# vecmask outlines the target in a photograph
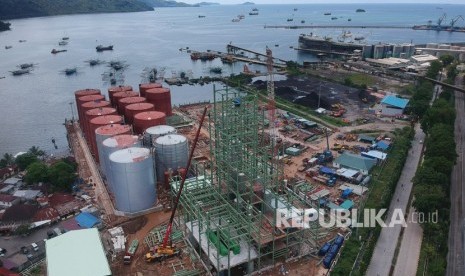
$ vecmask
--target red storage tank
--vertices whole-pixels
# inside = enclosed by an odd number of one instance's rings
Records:
[[[139,84],[139,91],[141,96],[144,97],[147,90],[154,88],[162,88],[162,84],[158,83],[146,83],[142,84]]]
[[[108,97],[111,104],[114,105],[113,100],[113,94],[120,92],[127,91],[133,91],[132,86],[127,86],[122,85],[118,86],[114,86],[109,88],[108,91]]]
[[[124,110],[122,111],[120,110],[119,105],[119,101],[124,98],[132,97],[136,97],[139,96],[139,93],[132,91],[125,91],[121,92],[115,93],[113,95],[113,107],[117,108],[118,112],[124,112]]]
[[[146,98],[144,97],[127,97],[119,100],[119,108],[118,110],[120,115],[124,115],[125,111],[125,107],[128,105],[138,103],[142,103],[146,102]]]
[[[101,93],[102,92],[98,89],[81,89],[83,90],[79,90],[75,91],[75,97],[76,107],[78,111],[78,117],[80,113],[80,106],[78,103],[78,98],[85,96],[92,95],[100,95]]]
[[[123,120],[122,116],[116,115],[107,115],[103,116],[99,116],[90,120],[89,123],[89,147],[91,151],[94,156],[97,156],[97,147],[95,137],[95,130],[99,127],[106,125],[115,124],[122,124]],[[98,160],[98,157],[96,157],[96,160]]]
[[[132,125],[111,124],[110,125],[106,125],[98,127],[95,131],[95,132],[97,151],[95,158],[99,164],[103,153],[102,150],[102,142],[107,138],[108,138],[112,137],[116,135],[127,134],[132,134]]]
[[[82,131],[84,131],[84,127],[83,129],[85,117],[85,113],[83,110],[82,105],[87,102],[95,102],[104,101],[105,99],[106,98],[102,95],[98,94],[92,94],[94,95],[90,95],[79,97],[77,100],[78,112],[79,120]]]
[[[161,87],[163,88],[154,88],[146,90],[145,97],[146,97],[148,102],[154,104],[155,108],[156,111],[160,111],[165,113],[167,117],[172,115],[171,104],[171,99],[170,90],[169,88],[165,88]]]
[[[131,124],[133,123],[134,117],[137,113],[149,111],[155,111],[154,106],[153,104],[149,103],[134,103],[136,104],[131,104],[126,106],[125,109],[125,119],[126,123]]]
[[[145,112],[137,113],[134,117],[134,123],[133,121],[134,128],[134,132],[137,134],[143,134],[143,133],[147,128],[158,125],[162,125],[166,124],[166,116],[163,112],[155,111],[147,111]]]
[[[107,101],[92,101],[90,102],[86,102],[81,105],[81,112],[83,113],[83,117],[82,124],[83,130],[86,137],[89,135],[88,128],[88,120],[86,120],[86,112],[89,110],[97,108],[110,107],[110,103]]]
[[[100,108],[96,108],[88,110],[85,113],[85,123],[86,131],[85,135],[87,140],[90,136],[89,131],[89,122],[94,118],[99,116],[110,115],[117,115],[117,112],[115,108],[109,107],[98,107]],[[89,141],[89,140],[86,141],[90,142]]]

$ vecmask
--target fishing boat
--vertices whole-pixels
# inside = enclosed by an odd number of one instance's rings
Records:
[[[305,22],[305,20],[301,20],[301,23],[304,24]]]
[[[240,22],[240,19],[239,18],[236,18],[232,19],[232,22]]]
[[[34,65],[33,63],[24,63],[26,64],[22,64],[18,65],[19,68],[24,69],[32,68]]]
[[[293,18],[289,18],[288,17],[287,22],[289,22],[293,21]]]
[[[353,40],[360,41],[365,39],[365,37],[363,36],[357,36],[353,38],[355,39]]]
[[[351,21],[353,19],[349,18],[348,17],[348,21]]]
[[[363,12],[367,12],[363,9],[357,9],[356,12],[358,13]]]
[[[325,15],[331,15],[331,12],[327,12],[325,13],[323,14]]]
[[[237,16],[239,19],[244,19],[245,17],[245,15],[241,14]]]
[[[101,45],[97,45],[99,46],[96,46],[96,51],[99,52],[105,51],[108,50],[113,50],[113,45],[105,46]]]
[[[258,8],[253,8],[252,11],[258,11]]]
[[[62,37],[62,40],[69,40],[69,37]]]
[[[30,73],[30,69],[21,69],[19,70],[9,71],[13,74],[12,75],[16,76]]]
[[[56,54],[61,52],[65,52],[68,50],[60,50],[52,49],[51,53],[54,54]]]
[[[77,73],[77,68],[66,68],[64,71],[65,74],[67,75],[71,75]]]
[[[337,17],[332,17],[331,20],[337,20],[339,18]]]
[[[63,40],[58,43],[60,46],[64,46],[68,44],[68,42],[64,40]]]
[[[13,47],[11,45],[7,45],[6,47],[5,45],[5,49],[9,49]]]
[[[257,15],[260,13],[256,12],[249,12],[249,15]]]
[[[207,16],[203,15],[198,15],[198,18],[205,18]]]

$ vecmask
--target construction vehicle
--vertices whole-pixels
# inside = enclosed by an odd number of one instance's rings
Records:
[[[129,264],[132,262],[132,258],[134,255],[138,247],[139,243],[140,242],[136,239],[134,239],[131,243],[130,247],[128,249],[125,254],[123,258],[123,263],[125,264]]]
[[[177,194],[174,200],[170,218],[162,244],[155,246],[150,252],[146,253],[145,258],[146,262],[152,262],[156,261],[160,262],[166,259],[178,256],[180,256],[181,251],[172,245],[171,236],[172,229],[174,218],[178,205],[182,191],[191,163],[195,148],[197,144],[201,128],[205,118],[207,111],[207,107],[205,107],[199,123],[199,127],[198,127],[192,147],[189,155],[187,164],[185,169],[181,170],[181,180]],[[170,244],[167,242],[170,241]]]

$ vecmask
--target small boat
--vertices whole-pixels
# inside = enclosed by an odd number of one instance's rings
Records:
[[[69,37],[63,37],[62,40],[69,40]]]
[[[33,63],[24,63],[26,64],[22,64],[18,65],[19,68],[24,69],[32,68],[34,65]]]
[[[357,36],[353,38],[355,39],[353,40],[360,41],[365,39],[365,37],[363,36]]]
[[[19,40],[20,43],[26,42],[26,40]]]
[[[305,20],[301,20],[301,23],[304,24],[305,22]]]
[[[299,9],[295,8],[292,10],[296,11]]]
[[[12,75],[16,76],[30,73],[30,69],[21,69],[19,70],[9,71],[13,74]]]
[[[353,19],[349,18],[348,17],[348,21],[351,21]]]
[[[258,11],[258,8],[253,8],[252,11]]]
[[[337,17],[332,17],[331,20],[337,20],[339,18]]]
[[[105,46],[101,45],[97,45],[99,46],[96,46],[96,51],[99,52],[105,51],[108,50],[113,50],[113,45]]]
[[[240,22],[240,19],[239,18],[236,18],[232,19],[232,22]]]
[[[198,15],[198,18],[205,18],[207,16],[203,15]]]
[[[77,73],[77,68],[68,68],[64,70],[64,73],[67,75],[71,75]]]
[[[249,12],[249,15],[257,15],[260,13],[256,12]]]
[[[357,9],[356,12],[358,13],[363,12],[367,12],[363,9]]]
[[[279,47],[279,44],[275,44],[275,47]]]
[[[5,45],[5,49],[9,49],[13,47],[11,45],[7,45],[6,47]]]
[[[68,42],[66,41],[61,41],[58,43],[60,46],[64,46],[68,44]]]
[[[241,14],[237,16],[239,19],[244,19],[245,17],[245,15]]]
[[[93,66],[98,65],[103,63],[104,62],[98,59],[91,59],[86,61],[88,63],[89,63],[90,66]]]
[[[326,13],[323,14],[325,15],[331,15],[331,13],[330,12],[326,12]]]
[[[293,18],[289,18],[288,17],[287,22],[289,22],[293,21]]]
[[[220,74],[222,73],[222,68],[220,67],[214,67],[210,68],[210,71],[211,73]]]
[[[51,53],[54,54],[56,54],[61,52],[65,52],[68,50],[60,50],[52,49]]]

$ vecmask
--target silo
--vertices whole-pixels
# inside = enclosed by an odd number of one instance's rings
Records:
[[[157,178],[159,182],[164,183],[164,173],[169,170],[176,171],[180,168],[184,168],[187,166],[188,156],[188,142],[187,138],[181,135],[175,134],[171,134],[163,136],[156,139],[154,144],[155,150],[155,158]]]
[[[393,47],[393,51],[392,56],[396,58],[399,58],[401,53],[403,52],[403,46],[399,45],[394,45]]]
[[[373,45],[363,45],[363,58],[372,58],[373,56]]]
[[[134,127],[134,132],[137,134],[143,134],[146,129],[153,126],[166,124],[166,117],[165,113],[157,111],[149,111],[145,112],[137,113],[134,117],[133,123]]]
[[[84,102],[97,101],[104,101],[105,99],[106,98],[102,95],[98,94],[93,94],[91,95],[83,96],[78,98],[77,101],[78,115],[81,128],[82,130],[83,128],[83,122],[85,119],[85,114],[82,110],[82,104],[86,103]]]
[[[142,84],[139,84],[139,91],[141,96],[144,97],[145,97],[145,94],[148,89],[157,88],[162,88],[162,84],[158,83],[146,83]]]
[[[174,134],[177,132],[175,128],[171,126],[165,125],[158,125],[156,126],[150,127],[146,129],[143,136],[144,138],[143,142],[144,146],[151,148],[158,137],[170,134]]]
[[[378,44],[380,45],[375,45],[374,48],[373,58],[376,59],[382,59],[384,55],[384,45]]]
[[[156,112],[157,110],[166,114],[166,116],[170,116],[172,115],[171,104],[171,99],[170,90],[169,88],[165,88],[161,87],[163,88],[154,88],[146,90],[145,97],[146,97],[148,102],[154,104]]]
[[[89,123],[89,146],[92,153],[95,157],[95,159],[98,163],[98,154],[95,134],[95,130],[99,127],[112,124],[121,124],[123,121],[122,116],[116,115],[104,115],[106,116],[101,116],[91,119]]]
[[[125,109],[126,106],[132,104],[137,103],[141,103],[146,102],[146,98],[144,97],[127,97],[119,100],[119,106],[118,111],[120,115],[124,115]]]
[[[142,147],[141,141],[138,136],[134,135],[122,134],[124,135],[117,135],[103,140],[101,148],[102,154],[101,164],[104,164],[105,167],[104,170],[106,174],[106,181],[109,188],[112,193],[114,189],[112,185],[113,181],[111,178],[112,174],[111,173],[111,168],[109,158],[110,154],[118,150],[119,150],[131,147]]]
[[[99,162],[102,173],[106,176],[105,165],[104,163],[105,159],[101,157],[103,153],[102,148],[102,142],[107,138],[118,135],[128,134],[132,134],[132,126],[130,125],[112,124],[111,125],[107,125],[99,127],[95,130],[98,158]]]
[[[133,91],[132,86],[127,86],[121,85],[119,86],[114,86],[109,88],[108,91],[108,98],[111,104],[113,105],[113,94],[120,92],[127,91]]]
[[[154,105],[150,103],[134,103],[136,104],[131,104],[126,106],[125,109],[125,122],[129,124],[132,124],[134,119],[134,117],[137,113],[149,111],[154,111]]]
[[[132,91],[124,91],[122,92],[114,93],[113,96],[113,107],[117,108],[118,112],[120,112],[119,105],[119,101],[123,98],[132,97],[136,97],[140,95],[136,92]]]
[[[156,181],[154,177],[153,160],[150,150],[146,148],[138,148],[133,147],[125,149],[119,150],[109,155],[113,183],[112,184],[115,201],[116,209],[125,212],[132,213],[139,212],[154,206],[156,203]]]
[[[109,107],[110,103],[107,101],[102,100],[100,101],[94,101],[86,102],[81,105],[81,111],[83,115],[82,126],[83,133],[85,134],[86,138],[90,135],[89,132],[89,121],[86,116],[87,111],[98,108]]]

